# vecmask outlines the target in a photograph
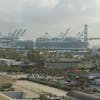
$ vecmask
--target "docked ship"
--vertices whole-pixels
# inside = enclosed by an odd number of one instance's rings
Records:
[[[63,40],[64,39],[54,38],[50,39],[46,38],[39,37],[41,38],[37,38],[35,42],[36,46],[36,49],[53,49],[57,50],[55,49],[61,50],[66,49],[64,50],[70,49],[68,50],[75,49],[83,49],[87,48],[87,43],[77,38],[72,37],[68,37]]]
[[[88,44],[87,39],[87,25],[85,25],[85,28],[83,34],[83,38],[75,37],[66,36],[66,35],[69,31],[69,29],[67,29],[65,33],[60,33],[62,34],[58,37],[48,38],[51,37],[47,34],[49,33],[46,33],[42,36],[37,38],[35,42],[35,48],[38,49],[47,49],[51,50],[49,49],[54,50],[82,50],[86,49]]]

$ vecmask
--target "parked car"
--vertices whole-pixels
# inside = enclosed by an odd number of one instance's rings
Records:
[[[90,82],[94,85],[100,85],[100,79],[95,79]]]

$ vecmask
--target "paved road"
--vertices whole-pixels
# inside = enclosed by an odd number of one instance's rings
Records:
[[[91,89],[94,89],[95,88],[99,90],[100,92],[100,86],[94,85],[90,85]]]
[[[24,89],[24,91],[28,92],[29,93],[30,91],[30,94],[35,93],[35,94],[39,94],[45,92],[51,93],[56,95],[59,96],[65,96],[67,92],[62,90],[51,87],[40,84],[37,83],[24,80],[19,80],[14,83],[14,87],[17,89],[21,89],[19,90]]]

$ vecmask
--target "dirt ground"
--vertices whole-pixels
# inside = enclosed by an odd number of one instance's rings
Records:
[[[34,94],[38,95],[44,92],[49,93],[50,93],[54,94],[58,96],[65,96],[67,92],[62,90],[51,87],[44,85],[33,82],[23,80],[19,80],[15,82],[13,86],[15,87],[13,88],[16,88],[18,90],[23,90],[24,92],[28,92],[28,94],[31,94],[29,95],[36,93]]]
[[[18,75],[12,75],[0,76],[0,83],[4,84],[2,83],[8,83],[9,82],[13,84],[13,88],[15,88],[15,90],[20,91],[22,91],[26,93],[27,97],[39,97],[39,94],[44,93],[49,93],[59,96],[65,96],[67,92],[62,90],[58,89],[48,86],[40,84],[33,82],[22,80],[15,80],[21,78],[21,77],[25,77],[24,78],[28,76],[25,74],[20,74]]]
[[[0,85],[7,83],[12,83],[13,81],[14,80],[10,77],[2,75],[0,75]]]

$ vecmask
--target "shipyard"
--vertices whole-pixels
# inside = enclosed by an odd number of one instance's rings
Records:
[[[83,52],[81,51],[85,52],[88,47],[89,49],[89,41],[92,40],[100,40],[100,38],[96,37],[93,38],[93,37],[88,38],[88,26],[86,25],[85,24],[84,29],[82,32],[78,32],[76,37],[71,36],[67,36],[67,35],[70,30],[69,27],[65,32],[61,32],[59,35],[59,36],[51,38],[50,39],[49,33],[46,33],[42,36],[35,39],[35,41],[29,40],[25,40],[21,39],[23,35],[24,35],[27,30],[28,29],[17,29],[13,32],[12,33],[8,33],[6,36],[2,36],[1,34],[0,39],[0,48],[13,48],[17,50],[17,49],[22,50],[20,49],[24,50],[27,49],[31,49],[31,48],[35,50],[36,49],[41,50],[45,49],[43,50],[59,51],[61,51],[70,52],[68,53],[76,51],[77,52]]]

